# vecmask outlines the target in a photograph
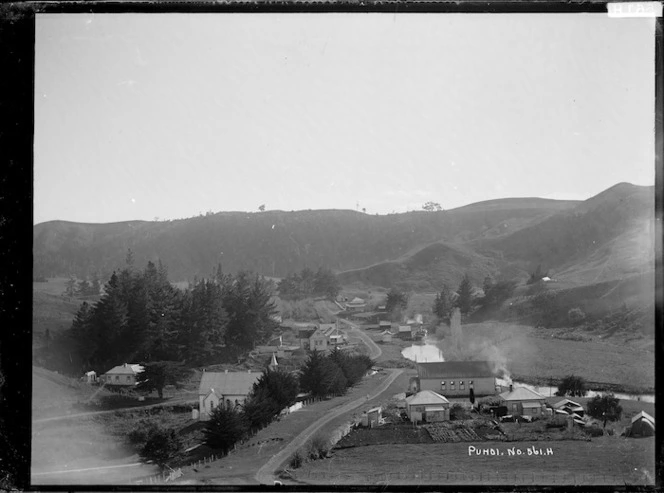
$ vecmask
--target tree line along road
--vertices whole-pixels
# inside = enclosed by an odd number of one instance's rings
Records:
[[[301,447],[323,426],[334,419],[362,405],[368,401],[380,396],[394,381],[404,371],[400,369],[390,369],[391,373],[380,386],[375,389],[373,393],[365,397],[359,398],[344,405],[330,411],[327,415],[313,423],[297,436],[278,453],[271,458],[265,465],[260,468],[255,477],[260,484],[271,485],[274,483],[275,473],[291,455]]]

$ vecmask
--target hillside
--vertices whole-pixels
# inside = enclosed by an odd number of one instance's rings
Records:
[[[248,268],[268,276],[281,277],[307,266],[314,269],[322,265],[337,271],[344,271],[392,260],[437,241],[466,242],[488,234],[492,237],[504,235],[575,206],[576,202],[535,199],[505,199],[472,205],[448,211],[377,215],[369,215],[353,211],[329,210],[287,212],[271,211],[260,213],[225,212],[176,221],[154,222],[137,221],[108,224],[82,224],[55,220],[34,226],[34,267],[36,276],[53,277],[73,274],[85,276],[96,270],[107,273],[124,264],[127,249],[132,248],[136,265],[143,265],[148,260],[160,259],[168,266],[171,279],[178,281],[209,274],[219,261],[229,273]]]
[[[508,270],[505,263],[476,253],[462,245],[457,245],[438,242],[427,246],[407,256],[395,261],[381,263],[367,268],[346,271],[338,275],[340,282],[345,285],[354,284],[369,286],[379,286],[387,288],[396,286],[403,290],[416,291],[423,291],[440,290],[445,282],[449,287],[455,288],[466,273],[476,285],[480,285],[487,275],[495,275],[499,272]],[[525,271],[520,273],[525,276]]]
[[[472,246],[478,251],[488,255],[498,255],[527,269],[541,264],[544,270],[553,270],[555,275],[564,273],[568,279],[573,280],[577,272],[583,275],[586,281],[604,280],[654,269],[653,261],[654,187],[643,187],[621,183],[567,210],[562,211],[536,224],[526,227],[500,238],[471,241]]]

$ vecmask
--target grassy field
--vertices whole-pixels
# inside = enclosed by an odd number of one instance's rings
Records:
[[[441,443],[364,446],[333,451],[331,458],[307,463],[295,472],[295,478],[302,482],[316,484],[506,484],[514,485],[529,484],[654,484],[654,438],[638,439],[604,436],[589,441]],[[469,454],[470,446],[480,450],[493,448],[499,455],[481,455]],[[544,453],[539,455],[528,455],[533,446]],[[514,446],[515,456],[509,453]]]
[[[503,359],[514,378],[531,377],[542,379],[554,378],[558,379],[570,374],[580,375],[588,381],[617,384],[627,389],[640,390],[648,390],[654,388],[654,353],[646,350],[639,350],[628,346],[597,341],[578,341],[548,337],[545,331],[526,326],[520,326],[496,322],[487,322],[479,324],[462,325],[464,345],[479,354],[485,353],[490,357]],[[443,339],[442,346],[444,356],[447,342]]]

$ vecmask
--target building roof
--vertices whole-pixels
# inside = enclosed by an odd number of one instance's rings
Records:
[[[364,300],[358,297],[356,297],[351,301],[346,304],[364,304],[365,302]]]
[[[474,378],[491,377],[495,376],[491,362],[485,361],[453,361],[449,362],[432,362],[418,363],[417,366],[419,378]]]
[[[400,333],[401,332],[411,332],[411,327],[407,325],[399,325],[398,329]]]
[[[124,363],[126,364],[116,366],[104,374],[108,375],[135,375],[144,371],[143,365],[135,364],[130,364]]]
[[[379,324],[379,326],[391,326],[391,322],[389,321],[380,321]]]
[[[202,376],[199,388],[199,395],[207,395],[212,391],[218,395],[248,395],[252,389],[254,384],[262,374],[258,372],[204,372]]]
[[[564,399],[560,401],[554,404],[553,403],[553,408],[558,409],[568,406],[575,408],[583,407],[580,404],[569,399]]]
[[[645,419],[643,420],[650,422],[654,427],[655,419],[643,410],[636,415],[632,418],[631,422],[633,423],[641,419]]]
[[[443,396],[433,391],[429,390],[423,390],[405,399],[409,405],[434,405],[449,404],[449,401]]]
[[[504,392],[499,395],[502,400],[509,401],[515,401],[538,400],[543,400],[546,398],[538,393],[532,390],[525,387],[517,387],[510,391]]]

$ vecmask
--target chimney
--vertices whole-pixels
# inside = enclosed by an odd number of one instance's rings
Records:
[[[510,384],[509,389],[510,393],[511,392],[513,391],[513,386],[514,385]]]

